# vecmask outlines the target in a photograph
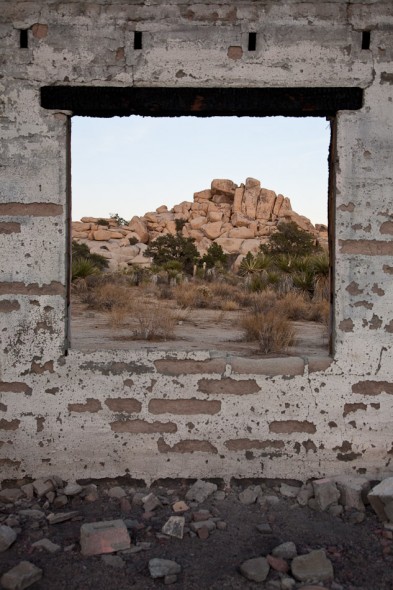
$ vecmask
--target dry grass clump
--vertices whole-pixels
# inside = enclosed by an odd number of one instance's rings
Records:
[[[261,351],[265,354],[276,352],[276,353],[285,351],[288,347],[293,345],[295,341],[295,335],[294,330],[289,320],[280,313],[273,309],[265,313],[255,312],[246,314],[241,319],[241,326],[244,331],[244,339],[248,341],[257,340]]]
[[[90,288],[82,295],[81,300],[89,305],[90,308],[102,311],[109,311],[115,308],[128,307],[132,297],[132,289],[122,285],[108,283],[98,284],[95,286]]]
[[[312,303],[309,308],[307,319],[310,321],[314,321],[322,324],[328,327],[329,323],[330,315],[330,303],[326,300],[317,301]]]
[[[276,306],[277,311],[289,319],[294,321],[299,320],[307,320],[309,315],[310,309],[313,305],[307,297],[303,294],[292,291],[283,296],[277,303]]]
[[[173,338],[175,326],[175,319],[169,309],[155,303],[147,303],[139,301],[134,304],[132,313],[136,324],[133,328],[133,335],[135,339],[150,340],[165,340]]]

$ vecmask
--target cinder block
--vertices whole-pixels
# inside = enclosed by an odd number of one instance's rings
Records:
[[[114,520],[112,521],[104,521],[92,523],[86,523],[81,526],[80,536],[81,552],[84,556],[91,555],[95,555],[114,552],[130,548],[130,538],[126,526],[122,520]]]

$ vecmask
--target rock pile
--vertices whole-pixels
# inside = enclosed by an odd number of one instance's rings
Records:
[[[10,590],[25,589],[41,580],[42,588],[69,588],[86,587],[86,569],[92,577],[98,568],[110,583],[115,568],[117,588],[156,588],[155,579],[161,580],[166,585],[185,582],[190,579],[191,568],[200,581],[200,587],[211,587],[204,569],[222,567],[222,557],[228,547],[229,558],[225,565],[232,588],[241,588],[241,576],[252,582],[266,582],[265,589],[274,590],[318,589],[352,590],[353,571],[351,561],[345,566],[350,569],[350,585],[343,585],[337,576],[335,562],[341,576],[345,570],[342,556],[352,547],[358,548],[366,509],[373,520],[371,506],[384,523],[384,528],[366,529],[365,536],[372,546],[371,554],[375,560],[376,535],[380,536],[384,559],[392,555],[393,541],[391,507],[393,503],[393,477],[386,478],[371,489],[370,478],[350,475],[315,480],[303,485],[289,485],[285,482],[274,482],[273,487],[263,483],[246,487],[235,485],[221,489],[214,483],[198,480],[194,484],[169,487],[136,488],[128,486],[66,483],[59,477],[42,478],[27,484],[0,490],[0,525],[1,587]],[[319,540],[312,546],[297,533],[310,519],[310,507],[317,513],[325,510],[320,526],[328,527],[318,533],[315,527],[316,518],[312,518],[314,535],[319,533]],[[326,520],[338,515],[345,520],[335,535],[337,545],[332,545],[330,540],[336,526]],[[283,523],[292,518],[298,513],[295,530],[283,534]],[[387,589],[383,582],[370,579],[370,585],[360,585],[365,590],[372,588]],[[198,564],[190,557],[197,554],[205,557],[210,565]],[[353,525],[359,532],[346,539],[341,535]],[[199,543],[212,543],[211,551],[202,550]],[[275,520],[285,511],[281,525]],[[352,514],[361,514],[363,518],[352,518]],[[386,563],[387,581],[391,580]],[[365,571],[371,565],[365,559]],[[78,579],[78,566],[83,574]],[[336,505],[342,510],[331,510]],[[290,538],[296,534],[296,543]]]
[[[140,217],[134,216],[127,226],[119,226],[114,219],[101,220],[97,218],[87,217],[72,223],[72,237],[79,242],[86,243],[92,252],[101,254],[109,260],[111,271],[131,265],[149,266],[149,259],[142,255],[149,243],[161,235],[176,234],[176,220],[183,220],[182,235],[193,238],[201,255],[205,254],[210,245],[214,242],[220,245],[225,253],[238,255],[235,265],[239,265],[244,256],[249,252],[257,252],[260,245],[266,243],[276,230],[279,223],[293,221],[302,229],[309,232],[323,245],[327,245],[327,227],[323,225],[313,226],[309,219],[293,211],[289,198],[262,187],[260,181],[252,178],[247,178],[244,184],[237,186],[233,181],[225,179],[216,179],[212,181],[211,188],[195,193],[193,202],[185,201],[175,206],[170,210],[164,205]]]

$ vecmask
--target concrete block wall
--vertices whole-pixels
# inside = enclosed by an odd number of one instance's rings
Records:
[[[0,126],[1,132],[0,197],[0,480],[57,473],[66,478],[109,477],[127,474],[150,482],[159,477],[270,477],[304,478],[342,472],[377,474],[389,468],[393,453],[393,378],[392,371],[393,292],[393,182],[392,178],[393,106],[393,6],[390,0],[309,2],[289,0],[198,2],[171,0],[160,2],[152,0],[82,2],[50,0],[12,3],[0,0]],[[213,355],[207,350],[185,353],[102,351],[86,354],[67,348],[67,278],[70,112],[40,107],[40,88],[57,85],[226,88],[231,87],[360,87],[365,97],[361,110],[337,112],[332,195],[334,214],[334,355],[330,360],[300,358],[255,360]],[[248,32],[257,33],[256,51],[248,51]],[[134,30],[142,32],[142,50],[134,49]],[[363,32],[370,31],[370,49],[362,49]],[[27,30],[28,48],[20,48],[21,30]]]

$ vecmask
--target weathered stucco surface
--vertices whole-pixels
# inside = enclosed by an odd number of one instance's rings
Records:
[[[386,470],[393,456],[393,380],[392,357],[393,309],[393,177],[393,3],[389,0],[307,2],[294,0],[196,2],[175,0],[70,2],[52,1],[0,2],[0,114],[1,136],[0,184],[0,478],[12,478],[57,472],[65,478],[108,477],[126,474],[149,481],[158,477],[305,477],[342,472],[372,473]],[[331,208],[334,213],[334,354],[331,364],[319,359],[263,360],[212,358],[208,351],[166,356],[155,352],[98,352],[86,354],[66,349],[67,320],[68,152],[70,112],[41,108],[40,88],[55,85],[224,88],[229,87],[356,87],[364,90],[362,109],[337,112],[334,129]],[[248,51],[248,32],[257,32],[256,51]],[[134,30],[143,32],[142,49],[134,49]],[[28,29],[28,48],[20,48],[20,29]],[[363,31],[371,31],[370,49],[362,49]]]

